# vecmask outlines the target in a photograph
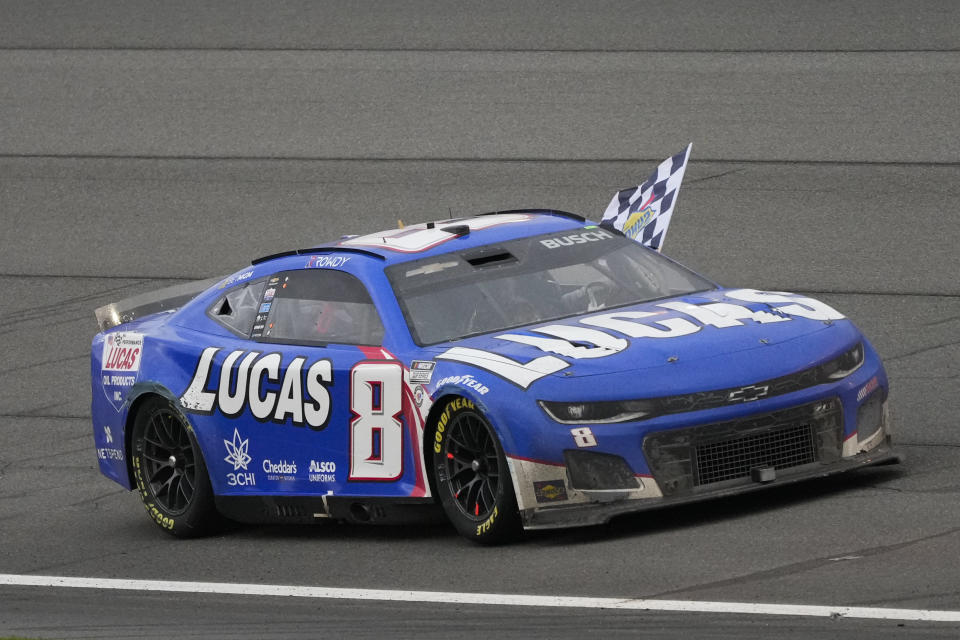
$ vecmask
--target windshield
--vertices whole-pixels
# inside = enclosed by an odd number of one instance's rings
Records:
[[[414,340],[420,345],[429,345],[475,335],[627,305],[714,288],[713,284],[636,242],[598,227],[587,227],[580,230],[540,235],[399,264],[386,269]]]

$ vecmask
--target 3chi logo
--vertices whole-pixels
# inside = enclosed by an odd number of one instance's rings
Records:
[[[769,385],[750,385],[730,392],[727,398],[728,402],[749,402],[757,400],[767,396],[769,391]]]
[[[235,428],[232,441],[223,439],[228,455],[223,459],[227,462],[233,465],[234,472],[227,474],[228,486],[251,486],[255,485],[255,477],[252,472],[242,473],[235,473],[241,470],[246,471],[252,459],[249,453],[249,439],[241,439],[238,430]]]

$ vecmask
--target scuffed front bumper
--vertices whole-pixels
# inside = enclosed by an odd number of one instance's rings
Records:
[[[704,486],[683,495],[663,496],[653,479],[649,477],[638,478],[638,489],[624,491],[590,492],[580,502],[536,507],[520,511],[524,528],[529,530],[574,527],[601,524],[616,516],[641,511],[741,494],[759,490],[832,475],[864,467],[901,463],[903,455],[893,450],[888,435],[882,443],[871,450],[825,464],[819,462],[792,468],[776,474],[775,479],[762,481],[745,478],[740,480]]]

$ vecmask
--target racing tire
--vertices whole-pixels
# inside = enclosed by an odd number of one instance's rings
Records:
[[[520,535],[521,525],[511,476],[502,447],[491,425],[469,400],[458,398],[447,405],[439,417],[434,431],[433,446],[433,470],[440,501],[448,518],[461,535],[479,544],[498,544],[511,541]]]
[[[135,485],[149,517],[163,530],[176,537],[187,538],[210,534],[223,522],[215,507],[212,488],[204,460],[192,428],[187,420],[173,404],[163,398],[151,398],[146,401],[136,414],[131,436],[132,444],[131,460]]]

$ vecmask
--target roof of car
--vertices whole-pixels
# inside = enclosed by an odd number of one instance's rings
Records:
[[[361,255],[381,260],[389,264],[427,257],[457,249],[467,249],[495,242],[540,234],[579,228],[589,223],[584,217],[572,213],[549,209],[520,209],[486,213],[466,218],[438,220],[359,236],[345,236],[337,241],[302,249],[289,250],[255,259],[251,263],[256,265],[276,259],[296,255],[325,254],[340,254]]]

